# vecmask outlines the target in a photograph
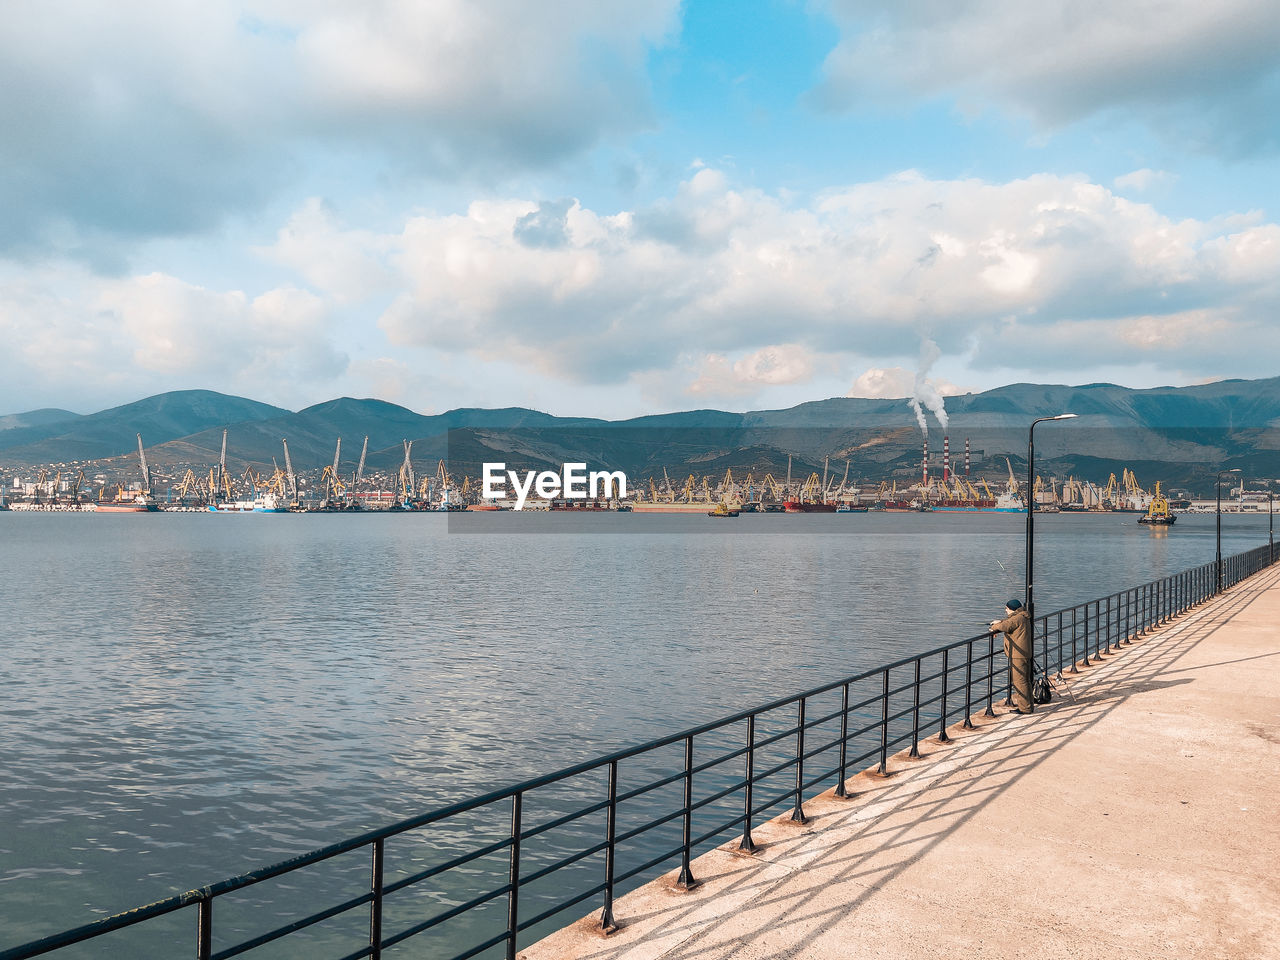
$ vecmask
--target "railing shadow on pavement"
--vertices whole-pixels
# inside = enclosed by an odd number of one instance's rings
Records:
[[[1094,669],[1069,684],[1075,700],[1059,698],[1036,717],[986,720],[976,733],[955,727],[951,744],[930,743],[930,758],[954,757],[945,773],[894,784],[892,776],[864,796],[879,809],[853,831],[848,831],[849,810],[815,808],[810,833],[783,840],[758,856],[780,864],[800,862],[812,882],[779,895],[762,889],[751,898],[752,910],[715,920],[695,919],[697,908],[663,912],[663,935],[679,942],[663,954],[664,960],[728,960],[744,945],[766,934],[785,942],[787,953],[801,951],[831,926],[853,914],[893,879],[979,814],[985,806],[1040,766],[1045,760],[1139,694],[1194,683],[1192,676],[1162,681],[1185,656],[1224,627],[1277,579],[1274,575],[1266,583],[1239,585],[1209,610],[1198,611],[1185,626],[1178,622],[1106,658],[1105,669]],[[850,883],[861,892],[829,908],[814,908],[817,891],[839,881]],[[750,866],[735,872],[727,887],[756,885]],[[889,773],[907,772],[915,761],[897,755]],[[845,828],[839,846],[823,841],[822,831]],[[583,960],[610,955],[612,947],[602,942],[598,950],[579,953]],[[767,920],[767,929],[747,926],[752,913]],[[637,925],[656,919],[656,914],[632,918]],[[966,753],[966,743],[984,740],[974,752]],[[789,938],[786,926],[793,925],[803,932]],[[729,939],[719,936],[725,926],[734,932]],[[819,852],[806,859],[806,843]],[[1105,801],[1099,799],[1096,814],[1102,814]]]

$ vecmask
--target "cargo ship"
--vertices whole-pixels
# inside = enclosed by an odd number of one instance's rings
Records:
[[[947,500],[931,501],[930,505],[933,510],[941,512],[977,512],[1020,513],[1025,512],[1021,499],[1015,494],[1005,493],[994,499],[984,498],[976,500]],[[1037,512],[1044,512],[1042,508],[1037,508]]]
[[[632,504],[634,513],[664,513],[687,514],[704,514],[715,509],[719,501],[691,501],[685,502],[647,501]]]
[[[207,512],[222,513],[289,513],[288,507],[281,503],[280,499],[274,494],[266,494],[249,500],[241,500],[210,503],[207,507]]]
[[[111,501],[100,501],[94,504],[93,509],[96,512],[123,513],[155,512],[159,511],[159,504],[145,495],[141,494],[132,499],[119,499]]]
[[[835,503],[801,501],[802,500],[784,500],[783,505],[785,513],[835,513],[837,508]]]
[[[934,509],[928,502],[917,500],[881,500],[872,505],[872,509],[881,512],[930,512]]]

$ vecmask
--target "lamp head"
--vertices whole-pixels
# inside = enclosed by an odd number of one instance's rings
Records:
[[[1077,418],[1078,415],[1071,413],[1063,413],[1048,419],[1057,420],[1061,420]]]

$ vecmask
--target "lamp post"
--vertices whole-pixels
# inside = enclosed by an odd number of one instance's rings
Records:
[[[1269,504],[1269,564],[1274,564],[1274,548],[1273,525],[1273,499],[1274,495],[1273,491],[1269,490],[1268,502]]]
[[[1059,415],[1034,419],[1030,425],[1028,437],[1028,474],[1025,498],[1027,518],[1026,526],[1025,603],[1028,615],[1029,637],[1031,648],[1026,659],[1024,682],[1029,692],[1031,688],[1032,678],[1031,654],[1034,649],[1035,620],[1033,594],[1033,573],[1034,521],[1035,504],[1034,497],[1034,427],[1040,422],[1070,419],[1077,418],[1075,414],[1064,413]],[[1048,653],[1045,649],[1045,669],[1048,670]],[[1030,710],[1034,711],[1035,705],[1028,697]]]
[[[1215,573],[1216,585],[1215,594],[1220,594],[1223,588],[1222,583],[1221,524],[1221,477],[1226,474],[1241,472],[1239,468],[1232,468],[1218,471],[1215,484],[1216,500],[1216,552]]]

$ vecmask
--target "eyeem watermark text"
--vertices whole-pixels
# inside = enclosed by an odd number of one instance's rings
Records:
[[[517,471],[507,471],[505,462],[487,463],[483,464],[482,498],[490,500],[510,498],[507,490],[508,480],[515,495],[515,510],[522,510],[532,489],[542,499],[621,499],[627,497],[627,479],[624,471],[587,471],[586,463],[565,463],[561,472],[545,471],[538,473],[527,471],[522,483]]]

